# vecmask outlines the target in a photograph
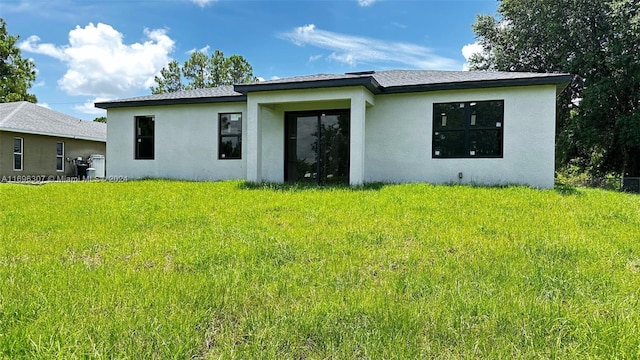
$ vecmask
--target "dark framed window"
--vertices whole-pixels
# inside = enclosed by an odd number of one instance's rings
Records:
[[[24,146],[24,142],[23,138],[16,137],[15,139],[14,137],[14,147],[13,156],[14,154],[13,163],[13,170],[16,171],[22,171],[23,169],[23,158]]]
[[[64,142],[57,142],[56,147],[56,170],[60,172],[64,172]]]
[[[219,150],[218,159],[241,159],[242,149],[242,113],[221,113],[219,116]]]
[[[154,117],[150,116],[135,116],[135,159],[154,159]]]
[[[433,108],[433,137],[432,158],[503,158],[504,100],[494,100],[492,101],[460,102],[450,103],[434,103]]]

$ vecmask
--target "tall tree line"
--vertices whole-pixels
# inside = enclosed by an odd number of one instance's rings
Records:
[[[252,67],[246,59],[238,55],[233,55],[226,58],[220,50],[215,50],[209,58],[205,53],[198,51],[193,52],[188,60],[185,61],[182,66],[176,61],[172,61],[165,67],[161,70],[160,75],[154,77],[156,85],[151,87],[152,94],[156,94],[179,91],[214,87],[239,83],[247,83],[256,81]]]
[[[557,125],[557,166],[561,168],[576,167],[594,176],[612,173],[640,177],[640,0],[500,0],[497,15],[479,15],[473,27],[477,40],[485,48],[483,53],[474,55],[470,61],[472,70],[485,70],[548,72],[565,72],[575,75],[568,89],[559,99],[559,117]]]
[[[27,101],[36,103],[37,99],[35,95],[29,93],[28,90],[36,78],[36,68],[34,62],[29,59],[22,58],[21,50],[16,45],[19,37],[8,34],[5,20],[0,17],[0,103],[14,102],[19,101]]]

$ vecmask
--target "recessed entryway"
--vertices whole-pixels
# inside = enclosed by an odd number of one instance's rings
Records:
[[[285,113],[285,182],[303,182],[321,184],[349,183],[350,109],[292,112]]]

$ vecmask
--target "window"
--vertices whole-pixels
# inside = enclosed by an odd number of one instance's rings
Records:
[[[14,153],[13,170],[16,171],[22,171],[23,169],[23,142],[24,142],[23,138],[19,138],[17,137],[15,138],[14,139],[14,150],[13,155]]]
[[[64,142],[57,142],[56,147],[56,170],[60,172],[64,172]]]
[[[225,113],[223,114],[219,114],[219,159],[241,159],[242,122],[242,113]]]
[[[495,101],[462,102],[450,103],[436,103],[433,107],[433,139],[432,158],[502,158],[503,152],[504,100]]]
[[[135,145],[135,159],[154,159],[154,118],[149,116],[136,116],[135,119],[136,128]]]

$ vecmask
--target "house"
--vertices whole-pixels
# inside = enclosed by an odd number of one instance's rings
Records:
[[[557,96],[571,80],[570,75],[537,73],[391,70],[305,76],[253,83],[146,96],[95,103],[108,112],[107,171],[109,175],[131,178],[153,177],[198,180],[243,179],[253,182],[310,182],[319,184],[340,182],[358,185],[368,182],[415,182],[493,184],[525,184],[544,189],[554,185],[554,152]]]
[[[0,103],[0,180],[40,179],[44,180],[59,179],[76,175],[79,156],[85,161],[88,157],[95,154],[104,156],[106,149],[106,124],[86,121],[31,103],[24,102]]]

